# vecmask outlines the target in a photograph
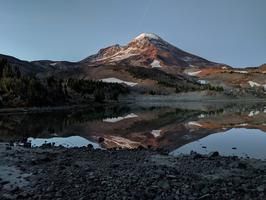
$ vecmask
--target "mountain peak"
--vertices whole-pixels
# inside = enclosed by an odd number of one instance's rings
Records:
[[[133,39],[136,40],[140,40],[144,38],[152,39],[157,40],[161,39],[160,38],[159,36],[153,33],[141,33],[140,35]]]
[[[115,65],[121,64],[126,65],[137,66],[150,67],[154,67],[153,62],[160,63],[160,66],[176,66],[180,67],[199,66],[214,65],[214,63],[202,58],[184,51],[178,48],[167,42],[157,35],[153,33],[142,33],[131,41],[131,42],[124,46],[116,45],[102,49],[98,53],[87,58],[82,61],[87,62],[91,64],[104,65],[110,64]]]

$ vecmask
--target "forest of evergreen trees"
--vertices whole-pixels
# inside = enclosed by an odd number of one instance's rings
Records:
[[[39,106],[52,105],[56,103],[59,104],[65,102],[66,97],[62,89],[62,85],[59,80],[49,84],[45,84],[39,79],[34,76],[27,75],[23,75],[18,68],[13,69],[10,65],[6,60],[0,60],[0,102],[2,106],[9,106],[13,107],[20,106]],[[48,82],[48,78],[46,81]]]
[[[83,95],[93,95],[95,101],[100,102],[104,101],[105,99],[112,100],[118,100],[118,96],[121,94],[125,94],[129,93],[129,89],[126,87],[120,84],[116,83],[107,83],[100,81],[87,80],[79,79],[71,79],[71,78],[67,80],[67,86],[71,89]]]
[[[127,88],[119,84],[111,83],[105,83],[96,81],[71,79],[66,80],[60,79],[53,77],[49,77],[44,79],[40,79],[33,75],[23,75],[18,68],[14,68],[5,60],[0,60],[0,107],[11,107],[34,106],[41,106],[60,105],[80,103],[79,101],[83,99],[82,103],[86,103],[86,101],[93,101],[102,102],[106,100],[117,100],[120,94],[124,94],[128,92]],[[77,100],[75,98],[78,96]],[[85,95],[87,97],[84,99]]]

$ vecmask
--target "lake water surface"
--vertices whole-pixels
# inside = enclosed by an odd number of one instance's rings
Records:
[[[33,147],[39,146],[45,143],[52,143],[56,146],[61,145],[67,147],[81,147],[90,144],[95,148],[137,148],[138,146],[162,148],[168,149],[173,155],[188,154],[192,151],[200,153],[207,154],[213,151],[218,151],[223,155],[232,155],[262,159],[266,159],[266,103],[201,103],[197,102],[185,103],[165,103],[161,103],[113,106],[82,109],[82,110],[47,113],[29,114],[4,114],[0,115],[0,140],[5,142],[14,141],[30,141]]]

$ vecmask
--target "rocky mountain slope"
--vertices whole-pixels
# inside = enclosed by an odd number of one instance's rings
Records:
[[[108,64],[113,65],[123,65],[138,66],[150,68],[161,68],[174,66],[179,67],[189,67],[192,65],[201,66],[199,67],[218,65],[218,64],[207,60],[179,49],[165,41],[157,35],[153,34],[142,33],[142,34],[135,38],[128,44],[124,46],[116,45],[102,49],[98,53],[94,55],[90,56],[82,61],[82,63],[87,63],[93,65],[97,64],[106,65]]]
[[[124,84],[136,92],[141,93],[164,94],[169,94],[192,91],[199,91],[212,88],[215,92],[219,86],[218,92],[222,92],[231,96],[246,96],[251,97],[255,96],[262,97],[265,95],[266,87],[266,69],[265,64],[259,67],[235,69],[227,65],[210,61],[182,50],[172,45],[153,33],[142,33],[127,44],[123,46],[117,44],[100,50],[99,52],[84,59],[78,62],[57,61],[43,60],[30,62],[22,61],[12,57],[0,55],[0,59],[5,57],[13,66],[18,67],[25,73],[33,73],[42,78],[53,76],[63,79],[71,78],[84,79],[101,80],[105,82],[114,82]]]

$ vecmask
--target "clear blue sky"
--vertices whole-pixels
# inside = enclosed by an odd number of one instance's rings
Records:
[[[12,55],[21,59],[30,60],[44,59],[78,61],[96,52],[100,49],[116,43],[125,44],[142,32],[154,32],[169,42],[180,48],[213,61],[221,62],[234,66],[256,66],[266,62],[266,0],[11,0],[0,0],[0,53]]]

